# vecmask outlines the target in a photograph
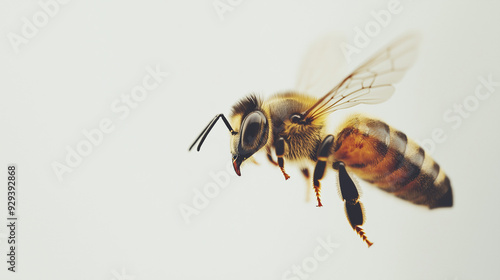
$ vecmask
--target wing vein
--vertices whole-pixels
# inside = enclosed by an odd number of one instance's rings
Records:
[[[341,82],[322,97],[309,109],[302,113],[303,119],[311,121],[320,117],[338,110],[348,108],[360,104],[375,104],[385,101],[391,97],[394,90],[393,84],[398,83],[416,59],[416,51],[419,38],[416,34],[410,34],[397,40],[376,54],[342,80]]]

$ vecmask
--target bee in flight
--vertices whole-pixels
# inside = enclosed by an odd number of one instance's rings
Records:
[[[222,114],[215,115],[191,146],[189,151],[198,143],[197,150],[199,151],[208,134],[220,118],[231,132],[230,142],[233,166],[237,175],[241,176],[240,167],[243,162],[260,150],[265,149],[268,159],[280,169],[286,179],[290,178],[285,169],[285,162],[307,162],[315,164],[312,180],[318,207],[322,205],[320,197],[321,181],[328,166],[332,167],[338,174],[339,193],[345,204],[345,214],[351,226],[368,246],[372,245],[361,228],[365,219],[363,206],[361,202],[358,187],[352,177],[354,175],[398,197],[418,205],[423,205],[431,208],[450,207],[454,204],[450,180],[437,163],[422,148],[403,133],[395,129],[384,122],[361,114],[352,115],[343,123],[335,134],[329,134],[325,127],[328,115],[333,112],[360,104],[377,104],[389,99],[394,91],[393,84],[400,81],[406,71],[415,62],[418,36],[411,34],[402,37],[379,52],[351,73],[319,99],[301,92],[287,92],[275,95],[266,100],[262,100],[254,95],[247,96],[233,106],[229,120]],[[306,167],[301,170],[308,179],[310,174]]]

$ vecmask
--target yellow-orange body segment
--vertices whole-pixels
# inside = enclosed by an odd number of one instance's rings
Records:
[[[416,204],[426,205],[431,208],[442,207],[448,207],[452,205],[452,193],[449,179],[440,167],[422,148],[403,133],[391,127],[384,122],[361,115],[353,115],[341,126],[333,148],[333,161],[342,161],[355,174],[360,178],[375,185],[384,190]]]

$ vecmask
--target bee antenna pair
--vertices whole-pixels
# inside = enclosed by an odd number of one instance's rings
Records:
[[[200,149],[207,136],[210,132],[216,123],[221,117],[226,126],[232,135],[235,135],[237,132],[233,130],[231,126],[226,118],[223,114],[219,114],[214,117],[200,134],[189,148],[189,151],[194,147],[196,143],[197,143],[199,139],[200,141],[197,147],[197,151],[200,151]]]

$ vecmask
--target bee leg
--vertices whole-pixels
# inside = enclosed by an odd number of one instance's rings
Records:
[[[321,207],[322,205],[320,197],[321,186],[320,181],[324,176],[326,167],[326,163],[328,159],[328,157],[331,153],[331,148],[333,144],[334,139],[333,135],[327,135],[324,139],[320,145],[318,150],[316,166],[315,167],[313,177],[313,186],[316,194],[317,202],[318,202],[317,207]]]
[[[306,202],[309,202],[310,200],[310,192],[309,185],[310,173],[308,168],[305,167],[301,169],[301,171],[305,178],[307,183],[306,192]]]
[[[278,166],[278,163],[275,161],[274,160],[272,156],[271,150],[268,146],[266,149],[266,151],[268,160],[274,165]]]
[[[374,244],[368,240],[361,226],[364,222],[364,209],[362,204],[359,200],[359,193],[354,182],[350,177],[346,170],[345,165],[343,162],[340,161],[333,163],[333,168],[338,170],[338,174],[340,190],[342,197],[345,202],[345,209],[346,215],[351,226],[369,247]]]
[[[249,160],[253,163],[257,165],[259,165],[259,162],[257,160],[256,161],[254,157],[250,157]]]
[[[301,171],[303,175],[304,175],[306,179],[309,179],[310,177],[309,169],[307,168],[302,168]]]
[[[285,152],[285,139],[282,137],[280,137],[276,143],[276,148],[275,146],[276,151],[276,155],[278,159],[278,164],[285,178],[285,180],[287,180],[291,177],[285,172],[284,167],[284,161],[283,156]]]

